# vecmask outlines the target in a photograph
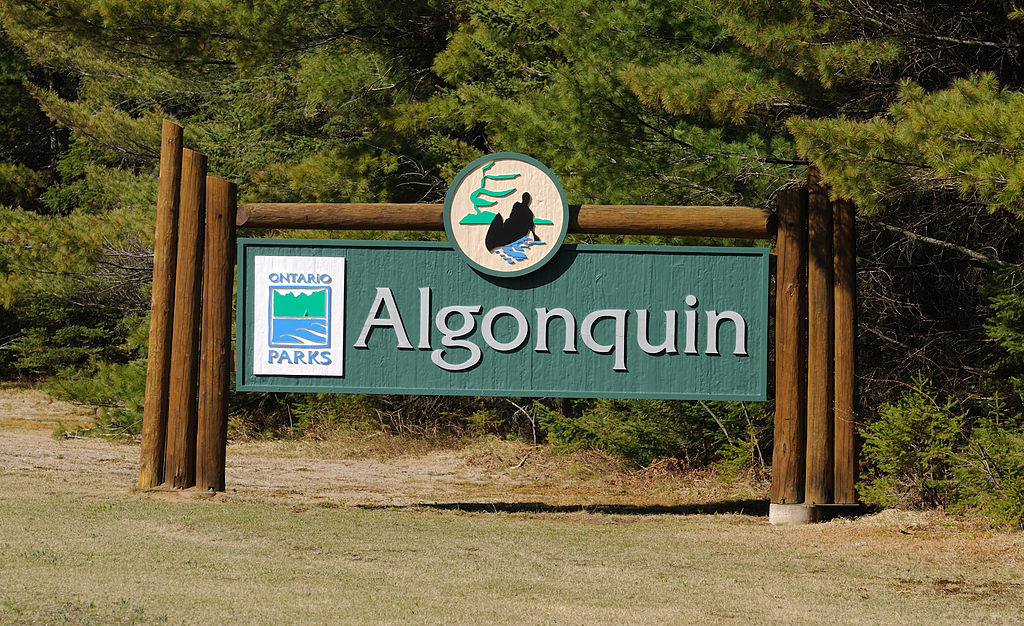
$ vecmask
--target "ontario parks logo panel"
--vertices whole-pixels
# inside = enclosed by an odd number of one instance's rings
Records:
[[[345,259],[336,257],[292,256],[258,256],[254,258],[255,285],[253,373],[265,375],[341,376],[344,372],[344,329]]]

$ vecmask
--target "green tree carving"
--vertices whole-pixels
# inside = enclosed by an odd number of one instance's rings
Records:
[[[495,161],[490,161],[481,169],[481,176],[480,187],[471,194],[470,199],[476,214],[481,214],[480,209],[492,206],[497,203],[482,196],[487,196],[495,198],[503,198],[517,191],[515,187],[502,191],[495,191],[486,189],[486,184],[488,180],[510,180],[519,177],[519,173],[499,175],[490,175],[486,172],[495,165]]]

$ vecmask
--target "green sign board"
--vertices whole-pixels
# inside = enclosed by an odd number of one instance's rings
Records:
[[[259,391],[518,396],[657,398],[759,401],[766,398],[768,341],[768,249],[759,248],[717,248],[564,245],[544,266],[531,273],[510,278],[475,271],[449,243],[242,239],[238,243],[238,300],[237,389]]]

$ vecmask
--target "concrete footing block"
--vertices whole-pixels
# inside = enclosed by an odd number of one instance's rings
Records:
[[[779,504],[771,503],[769,510],[769,522],[773,525],[795,525],[816,523],[821,521],[822,508],[820,506],[800,504]]]

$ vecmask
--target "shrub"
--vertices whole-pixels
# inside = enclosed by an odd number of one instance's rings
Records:
[[[1005,265],[999,271],[995,272],[985,290],[988,296],[992,314],[985,326],[989,337],[998,344],[1004,351],[997,363],[997,380],[1004,379],[1012,402],[1020,409],[1024,404],[1024,265]]]
[[[865,503],[886,507],[897,505],[912,507],[944,505],[950,502],[953,476],[954,449],[963,441],[966,416],[959,412],[956,401],[943,402],[928,388],[926,379],[918,377],[914,382],[911,392],[901,400],[883,405],[878,419],[863,429],[863,455],[870,465],[870,470],[859,485],[860,494]]]
[[[366,409],[365,396],[345,394],[296,394],[289,397],[289,401],[285,405],[285,411],[289,418],[289,428],[292,434],[299,436],[318,436],[322,433],[337,429],[358,430],[368,430],[373,428],[375,422]]]
[[[94,429],[89,430],[90,434],[118,437],[141,434],[147,363],[145,359],[136,359],[123,364],[115,364],[97,360],[89,368],[77,369],[70,368],[47,383],[46,389],[58,398],[78,403],[100,407]]]
[[[627,400],[600,399],[573,403],[571,410],[556,411],[538,403],[538,417],[551,442],[564,451],[591,449],[603,450],[640,465],[647,465],[656,459],[672,457],[681,459],[691,466],[702,466],[723,458],[723,450],[732,450],[726,457],[744,459],[740,464],[733,463],[735,469],[752,458],[759,434],[770,432],[770,413],[763,408],[755,409],[753,418],[742,403],[715,403],[705,404],[663,400]],[[746,440],[753,442],[752,447],[739,444]]]
[[[544,436],[536,430],[535,410],[529,402],[516,399],[450,396],[316,394],[233,394],[232,399],[232,417],[228,424],[231,431],[242,436],[290,436],[294,437],[317,436],[336,429],[377,430],[391,434],[432,439],[445,439],[469,436],[488,435],[534,441]]]
[[[963,450],[957,457],[956,478],[957,510],[973,509],[999,522],[1024,527],[1024,428],[1018,425],[1001,424],[987,420],[972,431],[970,438]]]

